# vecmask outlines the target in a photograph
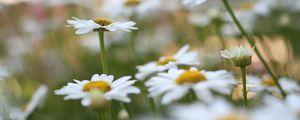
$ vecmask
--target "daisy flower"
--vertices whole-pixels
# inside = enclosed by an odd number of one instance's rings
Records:
[[[232,49],[228,50],[227,49],[223,50],[220,51],[221,56],[232,61],[234,65],[239,67],[243,66],[247,66],[251,64],[252,60],[251,59],[253,53],[253,49],[247,47],[241,46],[240,47],[236,47]]]
[[[183,0],[182,3],[182,4],[186,5],[193,6],[199,5],[207,1],[208,0]]]
[[[90,32],[99,30],[110,31],[122,30],[123,31],[129,32],[132,30],[137,30],[137,27],[133,26],[137,23],[131,21],[127,22],[113,22],[109,20],[105,19],[96,18],[96,19],[89,20],[79,19],[75,17],[72,17],[72,19],[67,20],[68,25],[66,26],[72,26],[77,31],[74,33],[79,34],[85,34]]]
[[[92,76],[91,80],[85,80],[81,81],[75,80],[74,79],[75,83],[68,83],[68,85],[60,89],[55,91],[55,94],[60,95],[67,95],[63,98],[66,100],[73,99],[81,99],[81,103],[83,106],[87,106],[91,105],[92,100],[91,99],[91,91],[94,90],[98,90],[104,93],[103,95],[106,100],[112,100],[112,99],[127,103],[131,102],[131,100],[128,96],[128,94],[136,94],[140,93],[140,90],[132,85],[137,81],[135,80],[129,80],[132,76],[128,76],[122,77],[116,80],[112,80],[114,79],[113,75],[109,75],[103,74],[100,75],[96,74]]]
[[[158,76],[153,77],[146,82],[145,85],[149,88],[150,96],[153,97],[161,95],[163,95],[162,100],[162,104],[168,104],[176,100],[180,99],[184,96],[191,90],[193,90],[198,98],[204,101],[204,102],[208,102],[212,100],[213,96],[211,90],[213,90],[217,92],[225,94],[229,94],[231,90],[231,85],[233,86],[236,82],[233,77],[232,74],[224,70],[212,71],[199,71],[195,68],[191,68],[190,70],[186,70],[174,68],[172,68],[166,73],[159,73]]]
[[[253,87],[252,91],[257,92],[265,90],[269,92],[280,94],[280,92],[273,79],[268,75],[265,75],[261,78],[254,76],[250,76],[246,77],[248,78],[247,84],[249,84],[253,86],[252,89]],[[291,80],[291,79],[284,77],[282,77],[277,80],[279,80],[279,84],[282,85],[283,88],[286,92],[291,93],[296,92],[300,92],[300,88],[295,80]]]
[[[199,65],[200,63],[198,60],[198,56],[196,51],[192,51],[188,52],[189,46],[190,45],[184,45],[175,55],[171,56],[165,56],[161,57],[158,61],[153,61],[148,63],[144,65],[137,66],[138,72],[135,76],[137,79],[142,80],[143,80],[148,77],[152,74],[156,74],[155,73],[164,71],[170,68],[175,67],[178,65],[189,65],[187,66]]]
[[[148,16],[156,12],[152,12],[154,11],[158,11],[162,3],[161,0],[112,0],[105,0],[104,3],[103,8],[102,8],[105,13],[109,13],[108,15],[113,18],[117,18],[124,17],[129,18],[133,16],[142,17]]]
[[[253,120],[284,120],[282,119],[289,120],[299,120],[300,106],[299,102],[300,100],[300,96],[297,94],[289,94],[284,101],[276,97],[272,96],[265,96],[263,103],[265,104],[252,111]]]
[[[14,120],[26,120],[28,116],[32,114],[37,107],[43,102],[46,96],[48,91],[48,87],[44,85],[41,85],[35,92],[30,101],[24,110],[18,109],[14,109],[10,114],[10,118]]]
[[[0,66],[0,81],[5,79],[5,78],[9,77],[11,73],[6,69],[7,68],[1,65]]]
[[[242,20],[244,21],[240,21],[244,28],[247,32],[253,32],[254,28],[253,28],[256,18],[256,14],[252,11],[246,11],[238,10],[240,11],[235,11],[235,16],[236,14],[237,19]],[[225,21],[225,24],[222,25],[221,30],[224,35],[231,36],[236,36],[241,35],[241,33],[234,23],[230,15],[227,12],[222,19]]]
[[[187,105],[182,105],[173,107],[170,111],[171,111],[171,115],[172,119],[179,120],[247,120],[247,117],[244,111],[242,111],[234,107],[229,103],[226,101],[222,99],[219,98],[215,100],[212,103],[207,105],[202,103],[195,103]]]

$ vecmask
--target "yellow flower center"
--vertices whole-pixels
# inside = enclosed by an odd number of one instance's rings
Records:
[[[273,79],[265,79],[267,80],[263,80],[261,81],[263,85],[273,87],[271,86],[276,86],[276,84]]]
[[[203,81],[207,80],[206,76],[200,72],[198,71],[190,71],[188,70],[184,72],[177,78],[175,82],[176,82],[176,84],[192,83],[192,84]]]
[[[125,3],[126,6],[136,6],[136,5],[140,4],[141,1],[139,0],[126,0]]]
[[[91,89],[96,89],[100,90],[104,92],[107,92],[111,90],[111,85],[110,87],[109,83],[106,82],[101,80],[102,81],[93,81],[89,82],[86,84],[84,86],[82,90],[86,92],[89,91],[93,90]]]
[[[242,116],[234,115],[226,115],[228,116],[224,116],[218,119],[219,120],[246,120],[240,117]]]
[[[253,9],[254,5],[254,4],[250,2],[246,2],[241,4],[240,4],[238,8],[242,10],[249,10]]]
[[[112,24],[112,21],[111,21],[107,19],[96,18],[92,20],[94,21],[94,22],[102,26],[106,26]]]
[[[162,59],[160,59],[157,63],[157,65],[165,65],[169,63],[170,62],[172,62],[177,61],[172,57],[166,57]]]

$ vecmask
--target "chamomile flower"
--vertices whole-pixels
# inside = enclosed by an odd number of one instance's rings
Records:
[[[155,73],[164,71],[170,68],[175,67],[178,65],[189,65],[187,66],[199,65],[200,63],[198,60],[198,56],[196,51],[192,51],[188,52],[189,46],[190,45],[184,45],[175,55],[171,56],[165,56],[161,57],[158,61],[153,61],[148,63],[144,65],[137,66],[138,72],[135,76],[137,79],[142,80],[148,77],[152,74],[156,74]]]
[[[43,85],[41,85],[35,92],[31,99],[31,100],[28,104],[24,110],[18,109],[14,109],[10,114],[10,118],[13,120],[26,120],[28,116],[32,114],[37,107],[43,102],[47,94],[48,88],[47,86]]]
[[[113,18],[120,18],[124,17],[129,18],[133,16],[142,17],[148,16],[155,12],[152,11],[158,11],[160,6],[161,6],[162,2],[161,0],[112,0],[105,0],[104,3],[103,8],[102,8],[105,13],[109,13],[108,15]]]
[[[222,57],[223,57],[232,61],[234,65],[239,67],[243,66],[247,66],[251,64],[252,60],[251,58],[253,53],[253,49],[247,47],[241,46],[239,47],[237,47],[230,50],[224,49],[226,50],[221,50],[220,52]]]
[[[0,66],[0,81],[3,80],[11,75],[11,73],[6,69],[7,68],[1,65]]]
[[[219,99],[214,100],[213,102],[207,105],[202,103],[195,103],[188,105],[184,105],[176,106],[171,109],[171,117],[176,120],[246,120],[247,118],[247,116],[244,111],[242,111],[232,106],[231,104],[224,100],[219,98]]]
[[[137,30],[137,27],[133,26],[137,23],[131,21],[127,22],[113,22],[109,20],[105,19],[100,19],[98,18],[90,20],[79,19],[75,17],[72,17],[72,19],[67,20],[67,22],[69,25],[66,26],[72,26],[77,31],[74,33],[79,34],[85,34],[90,32],[99,30],[110,31],[122,30],[123,31],[129,32],[132,30]]]
[[[199,5],[207,1],[208,0],[183,0],[182,3],[182,4],[192,6]]]
[[[263,90],[270,92],[280,94],[280,92],[274,81],[270,76],[266,75],[265,75],[261,78],[254,76],[248,76],[247,83],[253,85],[253,91],[256,92],[265,91]],[[296,81],[285,77],[281,77],[280,79],[279,77],[279,83],[283,88],[286,92],[291,93],[296,92],[300,92],[300,87],[298,86]]]
[[[195,93],[197,97],[205,102],[208,102],[212,100],[213,96],[211,90],[213,90],[217,92],[225,94],[229,94],[230,93],[231,85],[233,86],[236,82],[233,77],[232,74],[224,70],[212,71],[199,71],[195,68],[191,68],[190,70],[186,70],[174,68],[172,68],[166,73],[159,73],[158,76],[153,77],[146,82],[145,85],[149,87],[150,96],[153,97],[161,95],[163,95],[162,100],[162,104],[168,104],[172,102],[180,99],[184,96],[191,90]]]
[[[261,106],[254,110],[253,110],[252,114],[253,120],[280,120],[284,119],[289,120],[299,120],[300,106],[299,102],[300,100],[300,96],[296,94],[289,94],[284,101],[276,97],[272,96],[265,96],[263,101],[264,105]]]
[[[75,80],[74,79],[75,83],[68,83],[68,85],[60,89],[55,91],[55,94],[60,95],[67,95],[63,98],[66,100],[73,99],[81,99],[81,103],[83,106],[87,106],[91,105],[91,91],[94,90],[98,90],[104,93],[103,95],[106,100],[113,100],[111,99],[117,100],[123,102],[127,102],[125,103],[131,102],[131,100],[128,96],[128,94],[136,94],[140,93],[140,90],[132,85],[137,81],[135,80],[128,80],[132,77],[130,76],[125,76],[113,81],[114,77],[111,75],[102,74],[100,75],[96,74],[92,76],[91,80],[85,80],[81,81]]]

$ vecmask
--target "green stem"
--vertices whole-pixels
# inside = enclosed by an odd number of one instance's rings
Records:
[[[97,120],[105,120],[104,110],[103,112],[103,110],[99,110],[98,112],[97,110]]]
[[[130,110],[128,105],[125,103],[121,103],[124,108],[128,114],[129,118],[129,120],[133,119],[132,118],[132,114]]]
[[[249,35],[246,32],[236,17],[234,13],[227,0],[222,0],[224,5],[229,13],[235,24],[238,28],[241,33],[245,36],[248,42],[254,49],[256,53],[260,60],[263,64],[266,69],[271,76],[274,81],[276,85],[279,89],[282,96],[285,98],[286,94],[285,92],[279,83],[277,75],[276,77],[275,75],[270,68],[267,63],[262,56],[257,47],[254,47],[255,46],[255,42],[253,38]]]
[[[105,44],[104,37],[104,32],[103,30],[99,30],[98,32],[99,38],[100,51],[101,63],[102,69],[102,73],[108,73],[108,69],[107,65],[106,56]]]
[[[155,102],[153,98],[149,97],[149,101],[152,112],[156,115],[157,115],[156,107]]]
[[[248,105],[247,93],[246,78],[246,67],[240,67],[242,76],[242,80],[243,88],[242,90],[244,99],[244,104],[247,109]]]
[[[112,120],[112,103],[110,102],[106,111],[107,113],[106,114],[107,116],[107,120]]]
[[[130,36],[130,44],[129,42],[130,46],[129,44],[131,54],[134,61],[134,66],[138,64],[137,55],[135,44],[136,42],[136,31],[132,31],[131,35]]]
[[[101,117],[101,116],[98,112],[97,116],[97,120],[102,120]]]

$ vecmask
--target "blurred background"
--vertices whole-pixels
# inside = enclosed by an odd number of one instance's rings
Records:
[[[130,33],[122,32],[112,32],[106,34],[106,38],[109,72],[117,77],[128,75],[134,75],[137,71],[135,67],[157,59],[161,56],[175,53],[182,45],[189,44],[195,50],[199,52],[201,64],[200,68],[208,70],[227,69],[238,73],[236,69],[219,55],[219,50],[226,48],[231,48],[237,45],[247,43],[232,22],[221,2],[217,0],[211,0],[199,6],[182,5],[180,0],[142,0],[138,5],[132,6],[123,4],[122,0],[0,0],[0,117],[5,120],[10,115],[10,111],[17,108],[24,109],[38,86],[44,84],[50,88],[44,103],[28,119],[33,120],[71,120],[96,119],[92,109],[82,107],[78,101],[64,101],[62,96],[55,96],[53,91],[60,88],[67,83],[75,79],[81,80],[88,79],[95,73],[101,73],[98,38],[97,33],[91,33],[83,35],[75,35],[73,28],[66,27],[66,20],[75,17],[82,19],[105,18],[115,21],[135,21],[139,30]],[[300,46],[300,1],[296,0],[238,0],[231,3],[238,18],[249,33],[255,37],[256,45],[263,53],[269,64],[278,75],[289,77],[300,81]],[[136,94],[132,108],[140,114],[149,112],[149,106]],[[267,72],[256,56],[253,56],[253,63],[249,69],[249,74],[262,75]]]

